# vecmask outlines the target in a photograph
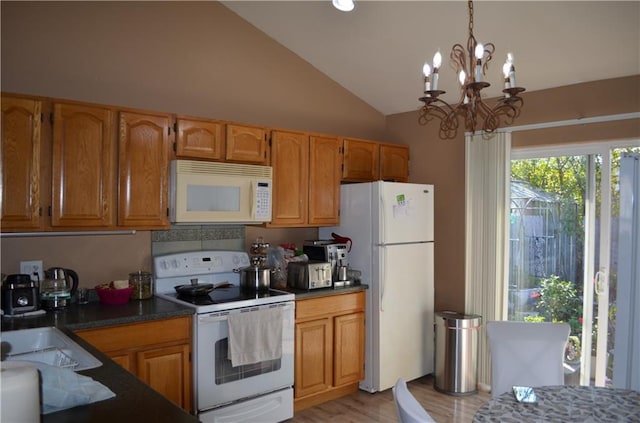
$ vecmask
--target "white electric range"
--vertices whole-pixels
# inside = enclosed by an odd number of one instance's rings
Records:
[[[248,291],[240,288],[240,269],[250,265],[248,253],[239,251],[191,251],[154,257],[155,296],[195,308],[192,355],[194,407],[201,422],[206,423],[220,422],[247,423],[259,421],[263,423],[279,422],[293,417],[293,396],[295,295],[288,292],[269,289],[264,291]],[[228,316],[233,313],[257,312],[278,307],[282,312],[282,353],[281,358],[233,367],[228,354]],[[175,287],[194,283],[214,285],[215,289],[203,295],[186,295],[177,293]]]

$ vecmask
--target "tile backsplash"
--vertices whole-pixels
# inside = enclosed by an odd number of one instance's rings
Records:
[[[152,256],[186,251],[209,250],[224,250],[245,251],[245,229],[244,225],[223,226],[201,225],[174,225],[168,230],[156,231],[152,231],[151,238],[151,250]]]

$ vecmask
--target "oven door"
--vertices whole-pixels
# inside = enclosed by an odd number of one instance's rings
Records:
[[[198,315],[196,347],[197,354],[194,369],[197,389],[196,406],[199,411],[205,410],[225,404],[267,393],[293,385],[294,373],[293,357],[294,353],[294,301],[255,307],[251,307],[251,311],[241,309]],[[283,307],[282,355],[280,359],[266,361],[254,364],[232,367],[231,360],[228,356],[228,335],[227,316],[231,313],[250,312],[271,307]]]

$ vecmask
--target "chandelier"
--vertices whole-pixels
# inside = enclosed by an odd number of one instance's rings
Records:
[[[502,121],[509,126],[519,114],[524,100],[518,95],[526,89],[516,85],[513,57],[510,52],[503,67],[504,81],[503,97],[499,98],[493,108],[484,102],[481,96],[481,90],[491,85],[482,80],[495,49],[492,43],[482,44],[477,42],[473,34],[473,2],[469,0],[468,4],[469,14],[468,37],[466,49],[460,44],[456,44],[452,47],[450,58],[461,86],[460,101],[454,107],[439,97],[446,92],[438,89],[438,73],[442,59],[439,50],[433,57],[433,70],[426,62],[423,68],[424,80],[424,96],[418,99],[425,104],[420,110],[419,123],[425,125],[434,118],[438,118],[440,122],[439,136],[444,139],[450,139],[455,137],[459,126],[459,117],[464,119],[466,131],[473,133],[478,129],[488,133],[494,132]]]

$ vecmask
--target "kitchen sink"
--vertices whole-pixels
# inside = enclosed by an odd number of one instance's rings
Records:
[[[2,360],[8,360],[33,361],[78,371],[99,367],[102,363],[61,331],[54,327],[37,328],[2,332],[0,337]]]

